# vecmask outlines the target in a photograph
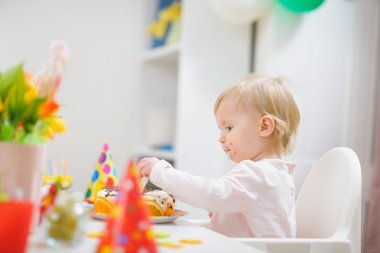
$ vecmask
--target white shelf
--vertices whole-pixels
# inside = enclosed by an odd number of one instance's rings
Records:
[[[176,125],[177,91],[181,48],[181,44],[175,35],[180,31],[180,23],[172,24],[170,33],[168,36],[167,44],[159,47],[149,48],[152,43],[152,37],[145,32],[143,36],[144,48],[141,54],[140,60],[141,68],[141,92],[145,98],[141,105],[142,126],[143,124],[140,146],[135,149],[135,154],[140,158],[154,156],[168,161],[174,164],[176,156],[174,152],[160,149],[152,148],[153,147],[158,147],[163,144],[175,144]],[[155,22],[159,1],[155,0],[143,0],[144,6],[144,20],[143,27],[147,27],[154,22]]]
[[[136,151],[137,155],[141,157],[155,157],[166,160],[174,161],[175,159],[175,152],[173,151],[167,151],[161,150],[145,147],[140,147],[136,149]]]
[[[147,51],[143,53],[142,60],[145,62],[151,62],[168,63],[176,63],[178,62],[178,58],[180,51],[180,47],[181,49],[180,43],[175,43],[177,44],[173,44],[156,48],[147,50]]]

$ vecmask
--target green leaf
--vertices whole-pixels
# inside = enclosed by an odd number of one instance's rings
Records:
[[[10,89],[13,85],[19,85],[23,83],[24,83],[25,86],[24,78],[24,74],[22,64],[19,64],[9,69],[0,75],[0,96],[4,101],[7,96],[8,98],[8,93]]]
[[[45,102],[46,98],[37,97],[37,98],[32,101],[28,104],[27,104],[25,109],[23,112],[22,119],[24,126],[25,129],[27,133],[33,131],[34,127],[39,119],[40,119],[39,113],[39,109],[44,102]]]
[[[22,66],[23,65],[19,65],[15,68],[13,68],[5,73],[3,75],[5,82],[3,82],[4,86],[7,91],[5,94],[4,102],[5,112],[5,116],[15,128],[18,126],[22,119],[23,112],[26,110],[26,104],[24,98],[26,92],[27,86],[25,82]]]
[[[0,126],[0,140],[2,141],[6,141],[11,142],[13,140],[13,136],[15,129],[9,122],[5,121],[6,122],[1,122],[2,124]]]

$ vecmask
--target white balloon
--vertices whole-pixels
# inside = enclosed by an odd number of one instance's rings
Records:
[[[248,24],[258,19],[265,11],[269,9],[272,3],[272,0],[211,0],[212,7],[217,14],[224,20],[234,24],[241,25]]]

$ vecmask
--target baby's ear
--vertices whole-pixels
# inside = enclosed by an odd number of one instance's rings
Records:
[[[275,126],[275,122],[272,116],[268,115],[264,115],[260,120],[260,127],[261,125],[260,136],[264,138],[265,138],[269,136],[273,133]]]

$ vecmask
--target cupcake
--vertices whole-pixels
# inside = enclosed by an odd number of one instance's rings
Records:
[[[151,191],[148,191],[143,194],[143,198],[144,202],[148,208],[148,212],[150,216],[172,216],[174,215],[174,211],[175,201],[174,197],[163,190],[155,190]]]

